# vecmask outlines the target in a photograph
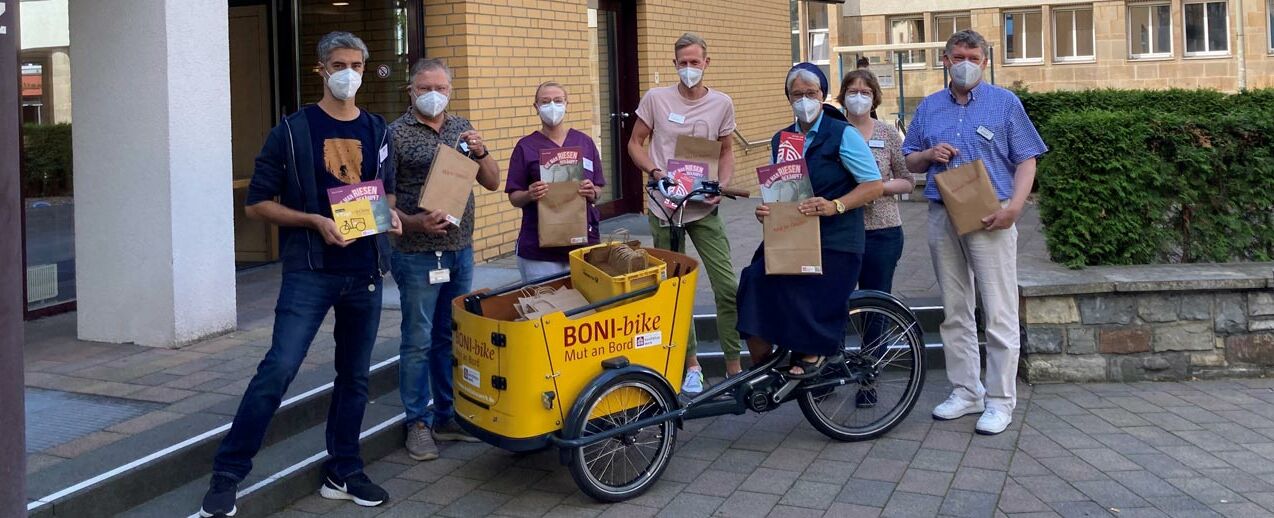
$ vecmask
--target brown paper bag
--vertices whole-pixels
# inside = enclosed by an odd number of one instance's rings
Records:
[[[677,137],[673,158],[688,161],[708,163],[708,178],[712,180],[718,180],[718,169],[721,151],[721,142],[717,140],[683,135]]]
[[[588,239],[587,201],[577,193],[581,182],[575,181],[548,183],[548,193],[537,202],[539,246],[546,247],[576,246],[586,244]]]
[[[565,311],[582,307],[590,304],[579,291],[563,287],[557,290],[537,291],[535,295],[520,300],[519,312],[523,318],[528,320],[539,318],[544,315],[558,311]],[[595,312],[590,310],[575,316],[586,316]]]
[[[764,242],[765,266],[767,275],[823,275],[820,224],[820,218],[803,215],[800,211],[799,202],[767,204],[771,214],[764,219]]]
[[[934,175],[934,179],[950,219],[958,234],[962,236],[986,227],[981,220],[999,210],[1001,207],[982,160],[976,160]]]
[[[439,142],[438,149],[422,190],[418,206],[425,211],[441,210],[446,214],[445,218],[453,225],[459,226],[467,205],[479,167],[478,163],[456,150]]]

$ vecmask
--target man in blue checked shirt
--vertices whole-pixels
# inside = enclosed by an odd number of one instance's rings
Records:
[[[930,95],[920,103],[902,146],[910,172],[927,174],[925,196],[930,200],[928,226],[930,251],[942,294],[945,318],[940,328],[949,380],[955,388],[946,401],[933,410],[934,419],[947,420],[982,412],[975,428],[978,433],[992,435],[1007,429],[1016,403],[1016,375],[1020,348],[1016,268],[1017,234],[1015,223],[1023,209],[1036,175],[1036,158],[1048,150],[1015,95],[1008,90],[980,81],[987,66],[987,41],[976,31],[966,30],[955,33],[946,44],[943,61],[951,76],[950,87]],[[933,178],[949,168],[981,159],[1003,208],[982,220],[986,228],[960,237],[951,224]],[[985,386],[980,379],[980,362],[974,307],[979,291],[986,315],[987,369]]]

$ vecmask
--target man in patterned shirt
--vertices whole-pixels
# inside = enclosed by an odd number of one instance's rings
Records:
[[[479,163],[477,182],[491,192],[499,187],[499,169],[477,130],[465,118],[445,111],[451,94],[451,72],[441,59],[421,59],[412,67],[409,91],[412,103],[407,112],[389,125],[400,173],[396,189],[396,208],[403,223],[404,235],[393,244],[392,271],[400,293],[401,310],[400,389],[408,429],[406,448],[414,460],[431,460],[438,457],[437,440],[478,441],[463,431],[454,420],[451,361],[452,353],[452,316],[450,300],[469,291],[474,269],[472,242],[475,206],[472,192],[458,227],[448,222],[441,210],[425,212],[418,208],[419,198],[440,144],[454,147]]]
[[[975,31],[967,30],[955,33],[947,42],[943,59],[950,72],[951,86],[923,99],[909,128],[902,148],[910,172],[927,174],[926,197],[930,200],[928,226],[930,251],[942,294],[945,318],[940,327],[949,380],[955,388],[947,400],[933,410],[934,419],[947,420],[982,412],[975,429],[980,434],[998,434],[1009,426],[1016,401],[1016,375],[1020,349],[1016,268],[1017,234],[1015,224],[1031,191],[1036,171],[1036,158],[1048,151],[1016,96],[1008,90],[980,81],[987,64],[985,39]],[[982,160],[1003,208],[983,219],[984,229],[960,237],[950,222],[933,178],[937,173],[976,160]],[[987,368],[985,387],[980,379],[980,361],[974,307],[979,293],[986,316]]]

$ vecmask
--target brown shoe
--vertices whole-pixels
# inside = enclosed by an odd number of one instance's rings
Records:
[[[477,438],[469,434],[462,428],[458,424],[454,419],[451,419],[441,425],[436,425],[432,431],[434,441],[455,441],[476,443],[481,441]]]

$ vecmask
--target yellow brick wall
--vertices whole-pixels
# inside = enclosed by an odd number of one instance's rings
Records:
[[[1033,91],[1074,90],[1093,88],[1159,89],[1172,87],[1187,88],[1210,88],[1230,92],[1238,90],[1238,2],[1230,1],[1231,55],[1222,57],[1184,58],[1184,32],[1181,0],[1172,1],[1174,57],[1168,59],[1148,60],[1130,60],[1127,36],[1127,1],[1093,1],[1096,42],[1096,60],[1084,63],[1060,63],[1053,60],[1051,6],[1039,4],[1045,29],[1044,64],[1007,64],[1003,62],[1002,8],[970,9],[972,27],[983,34],[996,49],[996,84],[1010,86],[1019,82]],[[1268,50],[1268,8],[1264,2],[1247,1],[1244,16],[1248,88],[1274,87],[1274,59]],[[919,70],[906,70],[904,80],[909,110],[914,110],[912,100],[942,88],[943,75],[940,68],[927,67]],[[840,35],[854,45],[886,43],[885,29],[889,15],[860,16],[845,22],[845,26],[862,27],[863,35]],[[880,111],[882,117],[897,111],[897,89],[884,90],[884,97]],[[932,12],[920,13],[926,17],[925,29],[932,28]]]
[[[509,156],[517,140],[540,127],[530,102],[536,85],[549,79],[564,83],[571,97],[566,122],[582,132],[593,133],[597,105],[592,92],[595,61],[590,47],[586,0],[425,0],[426,55],[446,59],[455,74],[450,111],[469,118],[484,135],[502,171],[500,192],[490,193],[476,187],[475,259],[484,261],[512,253],[520,223],[520,211],[511,207],[502,191]],[[788,3],[771,0],[716,0],[693,2],[662,0],[637,0],[640,92],[657,85],[666,85],[677,79],[672,62],[672,45],[684,31],[696,31],[707,39],[713,62],[704,83],[733,96],[740,130],[748,139],[767,141],[766,145],[746,153],[736,141],[736,186],[755,189],[755,168],[769,161],[768,138],[791,119],[782,91],[783,77],[791,62]]]
[[[589,130],[593,108],[590,85],[587,0],[426,0],[425,6],[426,54],[445,59],[454,72],[453,95],[448,110],[470,119],[486,140],[501,170],[500,189],[493,193],[476,186],[475,259],[480,262],[513,253],[522,213],[510,205],[503,190],[510,155],[517,140],[541,127],[532,105],[535,86],[551,79],[563,84],[569,92],[570,102],[565,123],[583,131]]]

